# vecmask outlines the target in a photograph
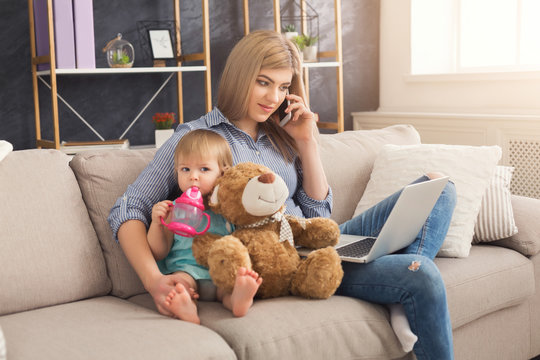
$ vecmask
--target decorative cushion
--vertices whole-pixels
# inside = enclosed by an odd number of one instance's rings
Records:
[[[355,216],[361,213],[409,183],[428,172],[440,172],[450,176],[456,187],[457,197],[456,206],[446,238],[437,256],[450,257],[466,257],[469,253],[474,232],[474,225],[479,212],[482,198],[485,193],[498,161],[501,156],[501,149],[497,146],[475,146],[453,145],[422,144],[401,146],[391,145],[385,145],[376,160],[367,187],[355,211]]]
[[[0,161],[2,161],[11,151],[12,153],[13,148],[12,144],[4,140],[0,140]]]
[[[6,360],[6,345],[3,333],[1,327],[0,329],[0,360]]]
[[[112,283],[112,295],[124,298],[145,292],[144,287],[122,251],[120,244],[114,240],[107,218],[111,209],[115,202],[125,191],[128,185],[134,181],[155,154],[156,149],[144,149],[140,150],[105,150],[87,151],[79,153],[71,160],[70,165],[79,183],[82,195],[102,248],[109,276]]]
[[[405,145],[420,144],[420,136],[412,125],[394,125],[382,129],[347,131],[335,134],[321,134],[320,139],[320,155],[327,179],[333,191],[333,206],[332,217],[336,222],[341,223],[351,218],[368,182],[374,162],[383,145],[388,144]]]
[[[510,183],[514,168],[507,166],[497,166],[487,190],[483,197],[479,214],[475,227],[475,233],[473,243],[477,243],[488,242],[505,238],[512,236],[518,232],[514,218],[511,200]]]

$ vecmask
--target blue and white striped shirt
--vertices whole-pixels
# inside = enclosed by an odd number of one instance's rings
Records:
[[[179,191],[175,176],[173,156],[175,147],[180,139],[191,130],[200,129],[208,129],[216,132],[223,136],[228,142],[232,152],[234,164],[248,161],[265,165],[282,177],[289,189],[289,197],[286,202],[286,213],[301,217],[329,217],[332,209],[332,194],[331,189],[325,200],[316,200],[309,197],[305,192],[302,186],[302,173],[298,157],[291,163],[287,162],[283,157],[272,145],[266,134],[261,129],[255,142],[249,135],[232,124],[218,109],[214,109],[197,120],[179,125],[171,138],[160,147],[153,159],[142,172],[133,184],[129,185],[125,193],[116,202],[111,210],[108,219],[115,238],[122,223],[131,220],[141,220],[147,227],[151,221],[151,211],[154,204],[168,198],[171,194]]]

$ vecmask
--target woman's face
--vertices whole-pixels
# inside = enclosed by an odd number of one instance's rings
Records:
[[[269,117],[279,106],[284,100],[292,80],[293,73],[291,69],[283,68],[285,69],[261,69],[255,81],[248,104],[248,112],[245,121],[250,121],[258,123],[266,121]]]

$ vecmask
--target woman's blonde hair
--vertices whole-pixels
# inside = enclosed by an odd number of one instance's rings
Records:
[[[248,109],[248,103],[257,77],[262,69],[291,69],[293,74],[288,93],[300,96],[306,101],[304,86],[302,81],[301,62],[297,48],[294,44],[275,31],[259,30],[251,33],[244,37],[235,45],[228,58],[220,81],[218,93],[217,106],[224,115],[231,121],[239,120],[246,116]],[[293,157],[292,150],[296,151],[296,145],[294,139],[290,136],[273,121],[266,121],[260,125],[266,132],[274,146],[287,160],[291,161]]]
[[[192,157],[200,159],[211,158],[215,158],[222,172],[224,171],[233,165],[232,154],[228,142],[220,135],[210,130],[200,129],[191,131],[182,137],[175,148],[174,161],[175,169],[178,170],[179,160],[181,158]]]

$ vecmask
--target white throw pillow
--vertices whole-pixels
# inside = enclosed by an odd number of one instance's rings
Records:
[[[6,345],[3,333],[1,327],[0,330],[0,360],[5,360],[6,358]]]
[[[438,254],[443,257],[468,257],[474,233],[474,227],[480,208],[481,202],[501,155],[501,150],[499,146],[475,146],[428,144],[399,146],[393,145],[385,145],[375,161],[373,170],[365,191],[356,208],[355,216],[361,213],[409,183],[429,172],[440,172],[449,176],[456,186],[457,202],[447,236]]]
[[[13,148],[12,144],[4,140],[0,140],[0,161],[2,161],[13,149]]]
[[[510,184],[514,168],[507,166],[497,166],[487,190],[483,197],[479,214],[475,227],[475,231],[473,243],[489,242],[510,237],[518,232],[517,227],[515,223],[511,201]]]

